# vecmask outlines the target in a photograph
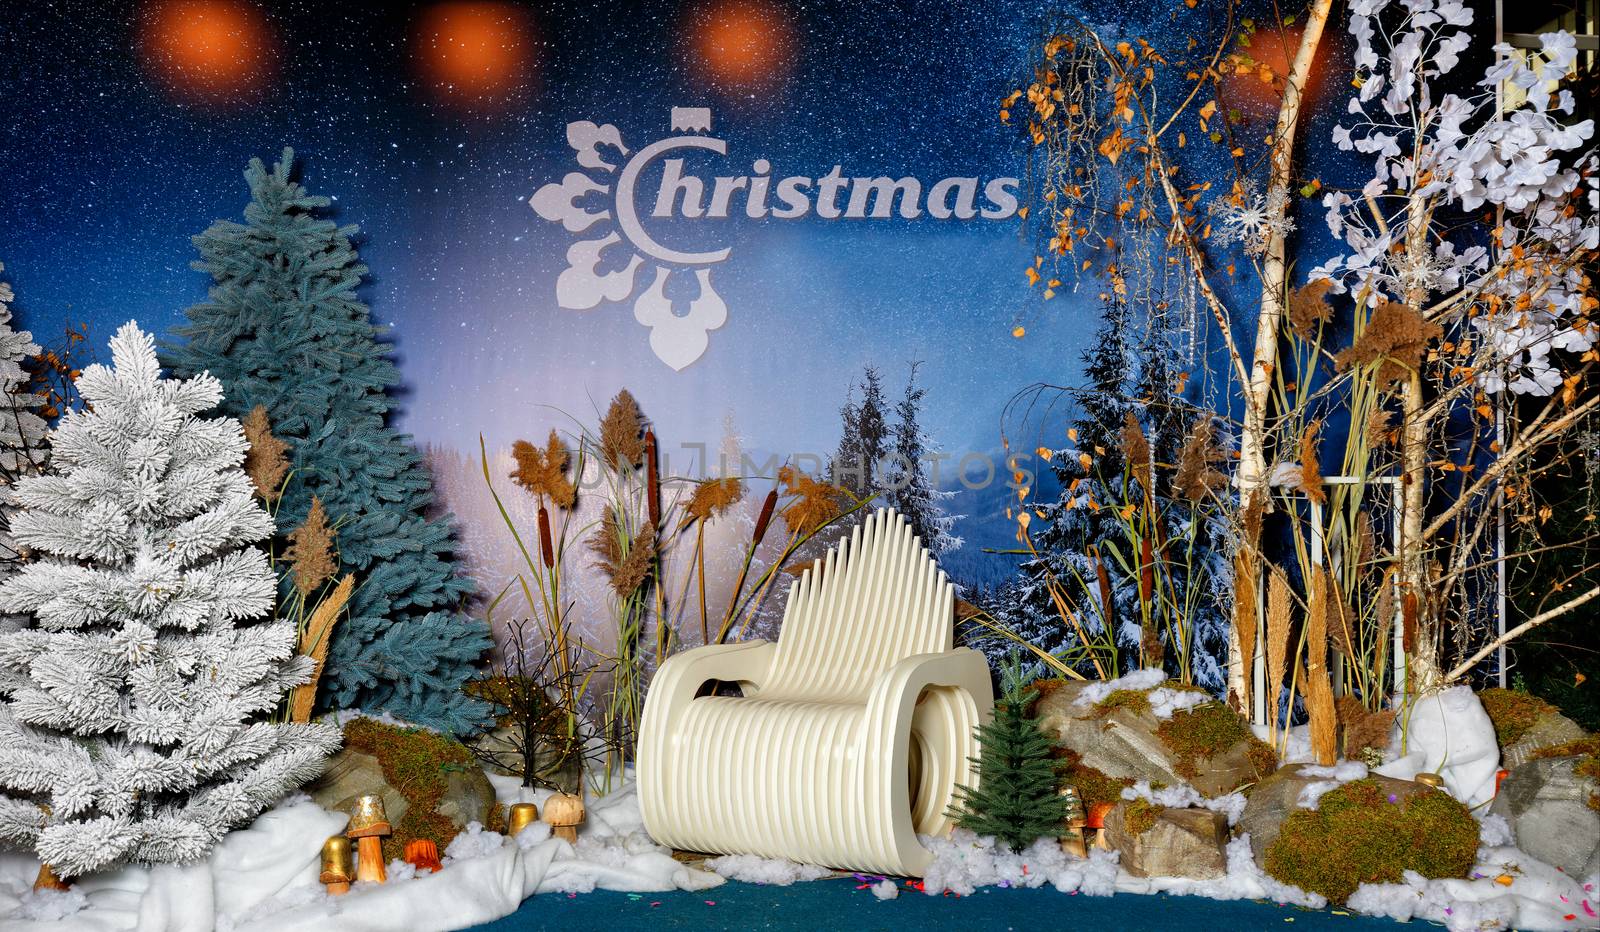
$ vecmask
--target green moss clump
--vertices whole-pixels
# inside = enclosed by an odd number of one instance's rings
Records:
[[[1222,702],[1210,701],[1176,713],[1158,726],[1157,735],[1176,758],[1175,770],[1187,779],[1193,779],[1199,774],[1201,764],[1212,759],[1242,741],[1247,743],[1247,753],[1258,779],[1272,773],[1277,767],[1277,757],[1272,748],[1256,738],[1240,716]]]
[[[1136,714],[1149,712],[1151,708],[1147,692],[1143,690],[1119,689],[1111,692],[1094,706],[1094,716],[1103,718],[1118,709],[1128,709]]]
[[[446,773],[478,767],[476,760],[465,746],[442,735],[421,729],[401,728],[366,718],[355,718],[344,727],[345,748],[374,756],[380,763],[386,780],[406,798],[409,808],[384,843],[385,859],[401,858],[407,843],[418,838],[432,839],[442,852],[459,831],[450,819],[435,812],[447,788]],[[498,806],[490,809],[498,817]]]
[[[1045,679],[1041,678],[1033,682],[1030,687],[1034,694],[1034,702],[1041,700],[1059,689],[1066,684],[1066,679],[1056,678]]]
[[[1126,831],[1133,836],[1139,836],[1150,830],[1166,807],[1139,798],[1128,802],[1124,812],[1124,823]]]
[[[1494,726],[1499,743],[1503,748],[1514,744],[1544,715],[1559,712],[1556,707],[1530,694],[1509,689],[1492,688],[1479,691],[1478,697]]]
[[[1098,803],[1118,803],[1121,799],[1121,790],[1134,784],[1133,779],[1111,777],[1098,769],[1083,764],[1080,755],[1070,749],[1057,747],[1052,754],[1060,761],[1061,783],[1073,786],[1077,791],[1086,808]]]
[[[1480,828],[1467,807],[1437,789],[1419,792],[1393,803],[1380,781],[1369,778],[1345,784],[1321,797],[1317,810],[1296,810],[1283,822],[1279,835],[1266,852],[1265,870],[1277,879],[1342,903],[1363,883],[1399,883],[1404,872],[1411,869],[1428,878],[1463,878],[1475,862]]]

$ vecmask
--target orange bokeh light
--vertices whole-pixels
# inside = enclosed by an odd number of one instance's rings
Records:
[[[422,78],[440,102],[475,109],[492,109],[517,99],[526,90],[533,71],[535,37],[532,22],[526,11],[509,2],[444,2],[426,8],[418,19],[415,50]]]
[[[275,35],[262,10],[241,0],[158,0],[144,10],[139,46],[147,69],[178,99],[198,103],[220,103],[239,99],[264,86],[275,68]]]
[[[794,56],[794,37],[789,15],[782,7],[759,0],[718,0],[691,13],[689,33],[695,56],[705,73],[715,84],[742,89],[758,88],[776,83],[786,76]]]
[[[1236,49],[1236,53],[1253,67],[1229,72],[1224,80],[1230,99],[1253,108],[1258,106],[1276,112],[1282,97],[1282,88],[1301,40],[1302,26],[1281,27],[1261,27],[1251,37],[1249,46]],[[1343,53],[1338,36],[1333,30],[1328,30],[1315,58],[1304,91],[1303,106],[1308,109],[1315,107],[1327,90],[1328,61],[1338,59]],[[1263,80],[1263,65],[1273,80]]]

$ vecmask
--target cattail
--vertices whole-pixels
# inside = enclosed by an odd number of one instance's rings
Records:
[[[547,510],[542,504],[538,510],[538,519],[539,539],[542,560],[547,569],[553,569],[555,565],[555,556],[549,515]]]
[[[1338,757],[1338,719],[1328,666],[1328,612],[1332,587],[1332,579],[1326,568],[1319,567],[1312,579],[1308,602],[1306,637],[1307,652],[1306,665],[1306,704],[1309,720],[1312,751],[1319,765],[1332,766]]]
[[[1127,412],[1120,436],[1123,457],[1128,463],[1145,496],[1154,495],[1154,488],[1152,471],[1152,450],[1136,417],[1132,412]]]
[[[1139,595],[1142,603],[1149,603],[1154,593],[1154,562],[1151,543],[1149,537],[1141,537],[1139,555]]]
[[[1417,651],[1418,628],[1420,602],[1416,592],[1408,591],[1403,594],[1401,603],[1402,629],[1402,647],[1407,655],[1413,655]]]
[[[657,440],[653,430],[646,430],[644,435],[647,488],[647,511],[651,526],[659,528],[661,521],[660,479]]]
[[[1268,697],[1275,732],[1279,719],[1276,701],[1287,671],[1288,652],[1291,624],[1291,595],[1288,578],[1280,568],[1273,566],[1269,571],[1266,617],[1266,652]]]
[[[1097,586],[1102,609],[1102,619],[1104,630],[1108,631],[1114,631],[1116,627],[1116,611],[1114,597],[1108,571],[1104,561],[1100,555],[1097,548],[1091,546],[1090,553],[1094,561]]]
[[[1235,599],[1235,623],[1240,649],[1240,662],[1246,674],[1243,679],[1248,694],[1236,698],[1239,704],[1235,711],[1240,711],[1250,704],[1249,690],[1253,681],[1252,673],[1255,657],[1258,625],[1257,584],[1258,563],[1253,552],[1241,549],[1234,557]]]
[[[753,546],[761,543],[766,534],[772,519],[779,497],[778,489],[775,485],[769,492],[764,500],[755,525],[752,542]]]

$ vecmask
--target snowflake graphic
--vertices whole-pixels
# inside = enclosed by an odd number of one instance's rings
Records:
[[[727,259],[729,249],[690,254],[665,247],[651,238],[640,223],[633,205],[633,189],[640,170],[655,156],[670,149],[697,148],[725,154],[724,142],[699,135],[671,137],[632,154],[615,126],[584,120],[567,124],[567,141],[583,171],[568,172],[561,181],[542,185],[528,201],[541,218],[560,225],[570,234],[601,234],[574,242],[566,251],[566,267],[556,280],[556,301],[562,309],[590,311],[604,302],[620,303],[633,298],[634,319],[649,329],[652,352],[670,367],[679,372],[703,356],[709,345],[709,334],[727,321],[727,305],[712,285],[709,265]],[[664,293],[671,275],[692,270],[700,290],[681,315]],[[672,108],[673,130],[710,131],[711,111],[698,108]],[[609,249],[628,250],[628,260],[623,268],[604,273],[597,271]],[[648,265],[654,269],[647,286],[638,288],[646,277],[639,272]],[[602,153],[602,148],[616,152],[616,158]],[[627,159],[621,166],[607,158]]]

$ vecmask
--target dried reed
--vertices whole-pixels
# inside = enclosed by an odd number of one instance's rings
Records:
[[[243,418],[242,425],[248,448],[244,463],[244,468],[258,494],[263,500],[271,502],[279,495],[284,480],[291,467],[286,454],[291,446],[271,433],[268,415],[264,406],[258,405]]]
[[[297,645],[298,652],[312,658],[314,665],[309,681],[292,689],[289,698],[289,722],[309,722],[315,702],[316,689],[324,667],[333,629],[350,597],[354,584],[354,574],[346,574],[331,593],[321,601],[309,619]]]
[[[1338,720],[1328,665],[1328,614],[1333,581],[1327,569],[1319,567],[1313,577],[1309,595],[1306,628],[1306,681],[1305,692],[1312,751],[1319,765],[1332,766],[1338,757]]]

